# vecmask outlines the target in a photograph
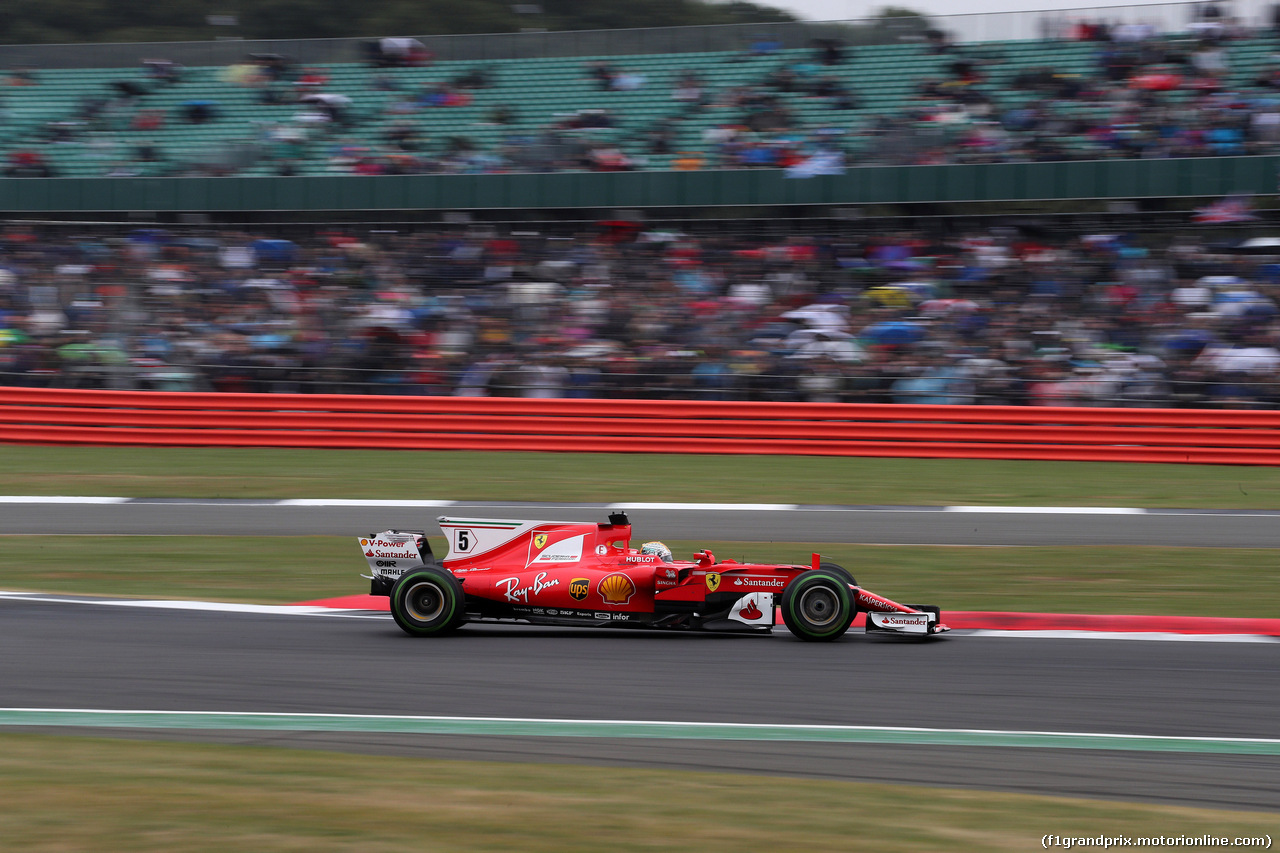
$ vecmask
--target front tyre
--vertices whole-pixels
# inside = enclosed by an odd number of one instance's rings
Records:
[[[849,584],[856,586],[858,585],[852,574],[847,570],[835,563],[822,562],[819,566],[819,570],[833,573],[845,576]]]
[[[820,569],[802,573],[793,580],[783,592],[781,606],[784,620],[789,631],[803,641],[829,641],[837,639],[849,629],[856,613],[856,606],[844,572],[830,572]]]
[[[410,636],[435,636],[450,632],[464,621],[464,595],[461,585],[452,573],[440,567],[425,567],[405,572],[394,585],[390,595],[391,611],[396,624]]]

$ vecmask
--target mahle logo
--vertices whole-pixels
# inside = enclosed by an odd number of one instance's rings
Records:
[[[589,590],[589,579],[585,578],[574,578],[570,580],[569,591],[572,598],[576,601],[582,601],[588,596]]]

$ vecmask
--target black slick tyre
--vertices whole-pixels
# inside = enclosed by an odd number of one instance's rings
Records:
[[[464,594],[460,583],[452,573],[441,567],[427,566],[407,571],[397,580],[390,593],[391,611],[396,624],[410,636],[437,636],[455,630],[464,620]]]
[[[850,584],[857,587],[857,583],[852,574],[847,570],[837,564],[824,562],[819,564],[819,570],[827,572],[835,573],[844,575]]]
[[[801,573],[792,580],[783,593],[781,603],[783,617],[789,631],[803,641],[832,641],[847,633],[856,612],[856,604],[847,582],[847,573],[819,569]]]

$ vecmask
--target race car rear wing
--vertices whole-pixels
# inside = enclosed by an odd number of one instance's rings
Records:
[[[358,538],[360,548],[368,563],[371,574],[362,576],[371,580],[371,592],[375,595],[387,595],[395,581],[406,571],[419,565],[434,563],[434,556],[425,531],[406,531],[393,529],[377,534],[369,534]]]

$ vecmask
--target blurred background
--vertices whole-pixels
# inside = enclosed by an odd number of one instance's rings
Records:
[[[0,28],[1,202],[11,219],[0,234],[0,375],[7,384],[38,387],[512,396],[1274,408],[1278,394],[1280,245],[1272,226],[1280,120],[1280,59],[1270,6],[1208,3],[944,16],[892,6],[856,20],[813,23],[814,9],[731,4],[367,4],[354,19],[343,4],[278,2],[235,11],[200,2],[125,10],[117,4],[19,4]]]
[[[0,382],[9,445],[0,445],[0,704],[0,847],[24,850],[788,849],[1025,850],[1054,837],[1173,834],[1261,838],[1275,829],[1277,728],[1274,431],[1280,400],[1280,6],[1243,0],[1087,8],[782,3],[261,0],[257,3],[11,0],[0,15]],[[407,641],[370,595],[352,539],[377,524],[428,528],[443,506],[456,513],[597,519],[625,506],[643,532],[676,548],[806,565],[817,551],[896,600],[935,602],[971,626],[927,647],[858,637],[820,649],[786,639],[635,633],[471,624],[456,637]],[[852,446],[862,408],[781,406],[742,455],[697,453],[737,429],[718,406],[669,406],[672,400],[758,403],[731,409],[764,419],[770,402],[874,404],[876,440]],[[630,429],[604,454],[596,423],[574,431],[567,453],[499,452],[492,447],[544,447],[555,415],[591,399],[645,401],[588,406]],[[471,407],[473,421],[443,419],[447,452],[393,450],[429,416]],[[239,394],[351,394],[320,437],[297,398],[230,397]],[[903,403],[959,406],[917,443]],[[687,739],[654,738],[622,721],[696,722]],[[790,445],[782,421],[821,416],[822,440]],[[360,433],[361,416],[399,407],[376,431]],[[495,410],[532,413],[507,436]],[[590,718],[596,738],[562,727]],[[667,437],[637,449],[646,428]]]

